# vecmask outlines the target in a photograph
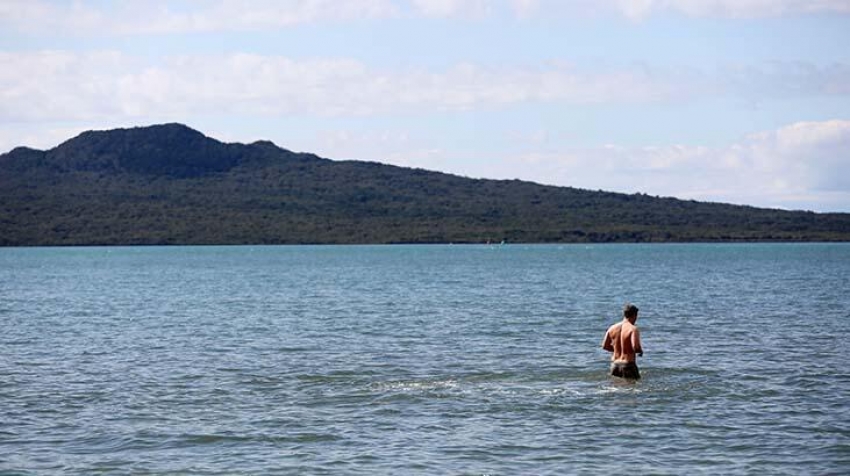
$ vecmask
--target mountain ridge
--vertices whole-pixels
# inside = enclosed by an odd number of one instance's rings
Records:
[[[444,173],[354,160],[334,161],[308,153],[293,152],[264,139],[249,144],[220,142],[182,124],[174,123],[140,127],[85,132],[45,151],[20,146],[0,156],[0,246],[59,245],[363,243],[425,243],[501,241],[520,242],[787,241],[850,241],[850,214],[776,210],[737,205],[550,186],[517,180],[473,179]]]

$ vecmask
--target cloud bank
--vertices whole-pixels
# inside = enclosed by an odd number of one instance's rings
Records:
[[[230,31],[251,31],[284,28],[302,24],[350,22],[399,18],[465,18],[478,19],[500,14],[508,14],[520,19],[561,17],[570,18],[605,15],[623,17],[636,21],[642,21],[656,14],[673,13],[690,17],[740,19],[816,14],[850,14],[850,3],[845,0],[343,0],[241,0],[149,1],[133,0],[111,3],[52,2],[43,0],[6,0],[0,3],[0,26],[24,32],[56,32],[81,35],[127,35]]]
[[[609,145],[603,147],[542,152],[531,151],[508,159],[506,170],[525,163],[525,169],[533,172],[529,179],[546,183],[567,184],[587,188],[649,193],[657,195],[784,208],[803,208],[820,211],[838,209],[850,199],[850,121],[846,120],[797,122],[777,129],[752,134],[735,143],[722,147],[711,147],[688,145],[671,145],[636,147]]]
[[[35,52],[0,52],[0,121],[53,121],[88,120],[100,118],[179,117],[210,113],[279,116],[308,114],[318,116],[362,116],[401,113],[425,114],[442,111],[493,110],[525,103],[562,103],[568,105],[681,102],[708,97],[733,97],[749,101],[793,97],[850,95],[850,65],[836,63],[825,67],[804,63],[775,63],[718,69],[714,71],[635,64],[592,70],[554,64],[531,67],[507,66],[495,68],[466,62],[437,72],[417,69],[379,69],[353,59],[294,60],[286,57],[249,54],[168,57],[158,64],[113,51],[77,53],[65,51],[43,51]]]
[[[25,32],[53,32],[82,35],[134,35],[229,31],[270,30],[304,24],[328,22],[346,22],[395,17],[399,15],[399,8],[390,0],[265,0],[165,1],[152,1],[130,0],[112,3],[59,3],[36,0],[8,0],[0,4],[0,25]]]

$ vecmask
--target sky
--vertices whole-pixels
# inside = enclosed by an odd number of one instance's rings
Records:
[[[270,140],[282,147],[340,160],[363,160],[440,171],[474,178],[519,179],[551,185],[818,212],[850,212],[850,0],[153,0],[99,1],[0,0],[0,154],[22,145],[47,150],[84,131],[180,122],[226,143]]]

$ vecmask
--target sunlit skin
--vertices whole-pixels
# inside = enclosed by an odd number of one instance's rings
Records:
[[[627,316],[620,322],[609,327],[604,337],[602,344],[602,348],[607,351],[613,352],[612,361],[616,363],[622,362],[629,363],[636,363],[636,356],[642,356],[643,352],[641,345],[639,330],[635,324],[637,320],[637,312],[632,316]]]

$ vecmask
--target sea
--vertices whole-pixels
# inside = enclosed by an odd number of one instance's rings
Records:
[[[804,475],[850,475],[850,244],[637,244],[0,248],[0,475],[407,475],[734,474]],[[610,355],[599,347],[606,327],[620,320],[625,302],[637,304],[645,354],[638,360],[643,378],[635,383],[607,376]]]

